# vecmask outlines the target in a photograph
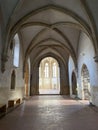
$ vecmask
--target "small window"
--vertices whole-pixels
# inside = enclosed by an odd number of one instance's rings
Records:
[[[16,67],[20,66],[19,65],[19,54],[20,46],[18,34],[16,34],[13,41],[14,41],[14,52],[13,65]]]
[[[15,71],[13,69],[11,76],[11,90],[15,90],[15,82],[16,76],[15,75]]]

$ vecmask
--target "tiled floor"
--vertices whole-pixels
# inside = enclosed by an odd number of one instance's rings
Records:
[[[29,97],[31,98],[25,101],[25,102],[12,112],[8,114],[0,120],[0,130],[98,130],[98,113],[97,108],[90,107],[88,104],[88,102],[84,101],[80,102],[80,101],[73,100],[65,96],[60,96],[54,95],[56,96],[39,96]]]

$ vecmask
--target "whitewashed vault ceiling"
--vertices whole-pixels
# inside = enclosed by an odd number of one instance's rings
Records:
[[[63,61],[68,61],[68,58],[70,54],[72,56],[74,60],[76,60],[79,40],[80,35],[81,31],[85,32],[88,36],[92,34],[92,39],[94,36],[94,39],[97,32],[98,14],[98,7],[97,9],[98,1],[96,0],[66,0],[16,0],[0,0],[1,12],[2,18],[1,20],[4,25],[2,28],[2,34],[6,37],[8,37],[8,41],[6,42],[10,42],[13,37],[15,33],[19,33],[20,36],[22,40],[22,44],[24,49],[24,55],[25,57],[29,56],[32,60],[41,56],[41,55],[50,54],[58,55],[58,57],[63,57]],[[4,45],[4,48],[8,48],[8,43],[5,42],[7,45]],[[95,31],[95,35],[93,32]]]

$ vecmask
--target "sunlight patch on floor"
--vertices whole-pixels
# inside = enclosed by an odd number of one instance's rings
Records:
[[[39,89],[39,93],[42,94],[60,94],[60,90],[54,89]]]

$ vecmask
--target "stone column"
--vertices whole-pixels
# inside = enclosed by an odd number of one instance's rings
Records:
[[[38,95],[39,93],[39,67],[34,67],[32,71],[32,75],[31,86],[31,95]]]
[[[39,94],[39,67],[40,66],[36,67],[36,94]]]
[[[61,67],[60,72],[60,86],[61,84],[60,89],[60,94],[63,95],[68,95],[69,93],[69,82],[68,84],[69,80],[68,82],[68,76],[65,68],[64,67],[63,65],[62,67],[60,66]]]

